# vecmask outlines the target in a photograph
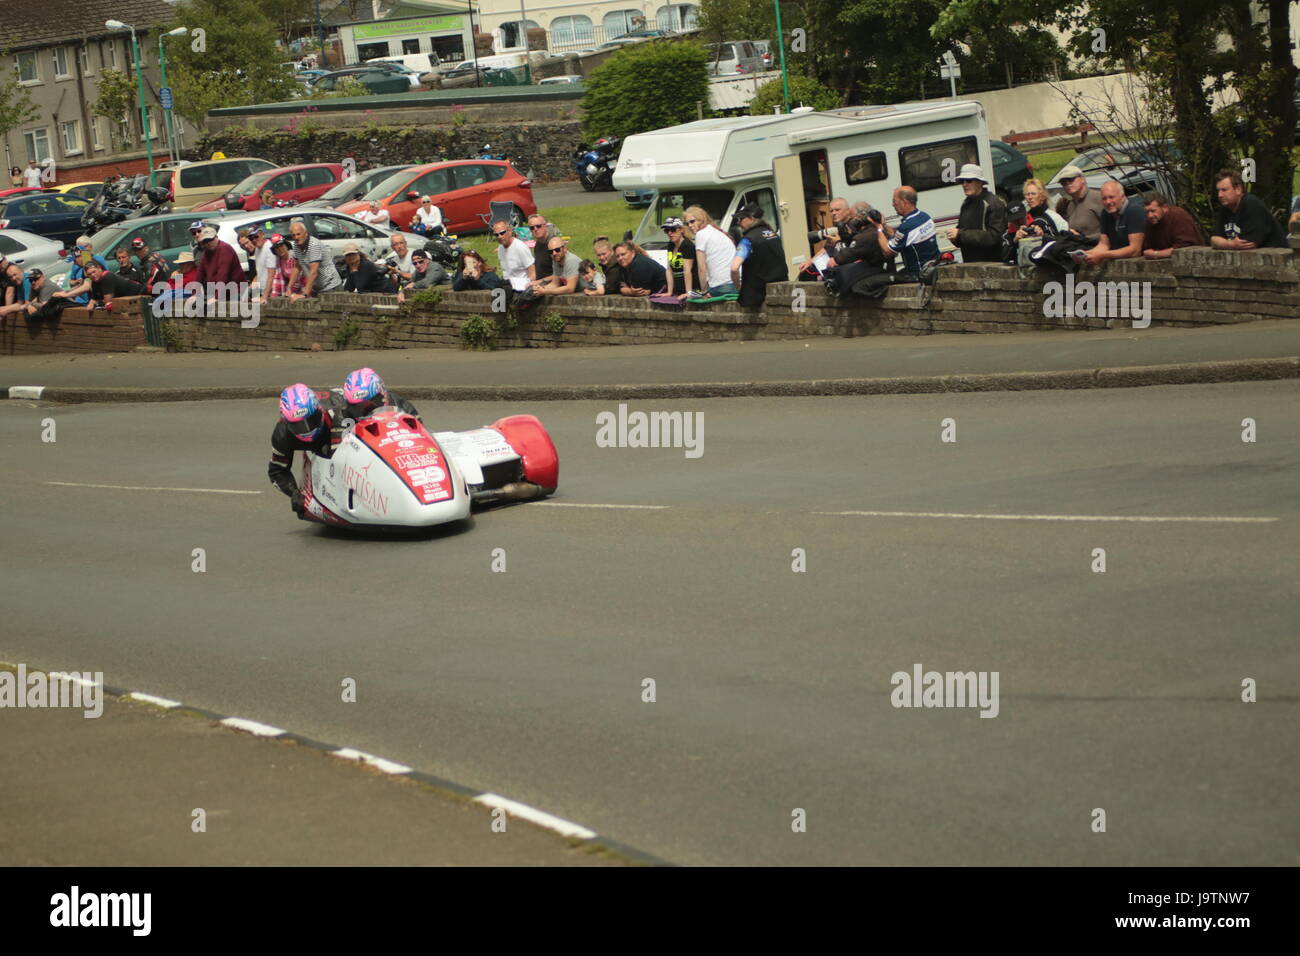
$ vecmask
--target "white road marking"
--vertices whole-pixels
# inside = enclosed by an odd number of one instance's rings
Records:
[[[330,752],[332,756],[348,760],[361,761],[389,774],[402,774],[412,772],[413,768],[351,748],[344,748]]]
[[[208,493],[240,495],[261,495],[263,491],[196,488],[137,486],[126,486],[55,481],[47,481],[42,484],[59,486],[125,490],[162,491]]]
[[[535,506],[567,507],[572,508],[613,509],[628,510],[670,510],[671,506],[661,506],[626,504],[594,504],[548,501],[533,502]]]
[[[854,510],[833,512],[812,512],[818,515],[969,519],[1004,520],[1025,520],[1091,522],[1156,522],[1160,523],[1181,522],[1220,523],[1272,523],[1280,519],[1273,517],[1187,516],[1128,516],[1084,515],[1010,514],[991,514]]]
[[[129,698],[152,704],[167,709],[172,709],[181,706],[181,702],[141,692],[132,692],[127,695]]]
[[[473,798],[474,801],[494,808],[499,807],[505,810],[508,814],[547,828],[566,836],[587,839],[593,838],[598,834],[575,823],[554,816],[527,805],[510,800],[494,793],[485,793]]]
[[[52,679],[57,679],[66,682],[70,682],[78,685],[86,689],[93,688],[98,686],[95,681],[86,679],[81,677],[62,672],[49,672],[48,677]]]
[[[44,386],[11,386],[8,390],[8,399],[40,399],[43,392]]]
[[[254,721],[241,718],[232,717],[219,721],[222,725],[248,732],[258,736],[272,737],[286,734],[285,730]]]

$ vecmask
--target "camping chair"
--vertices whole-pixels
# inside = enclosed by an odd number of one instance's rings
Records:
[[[486,226],[490,229],[493,222],[501,220],[511,223],[516,236],[523,239],[530,239],[530,232],[526,225],[515,221],[514,210],[514,204],[507,201],[493,201],[489,203],[490,211],[485,214],[479,214],[479,218],[483,220]]]

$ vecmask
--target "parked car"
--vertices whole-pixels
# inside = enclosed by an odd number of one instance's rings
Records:
[[[545,78],[538,81],[538,85],[548,85],[577,84],[583,82],[583,77],[575,75],[566,75]]]
[[[770,70],[774,68],[774,59],[773,55],[770,51],[770,42],[766,40],[760,40],[758,41],[750,41],[762,60],[763,70]]]
[[[645,189],[636,189],[624,190],[622,194],[626,205],[633,208],[650,206],[654,199],[655,193],[655,189],[651,188]]]
[[[47,271],[58,264],[62,258],[60,254],[64,247],[64,243],[18,229],[2,229],[0,233],[0,255],[8,258],[11,263],[18,265],[25,269],[37,268]]]
[[[260,209],[262,192],[270,188],[273,200],[300,203],[317,198],[342,181],[345,167],[338,163],[318,163],[276,168],[255,172],[233,187],[224,196],[192,208],[196,213],[222,209],[252,211]]]
[[[344,179],[322,195],[298,206],[325,209],[335,209],[347,202],[362,198],[372,188],[395,173],[412,168],[412,165],[396,165],[377,168],[358,173],[355,177]]]
[[[762,56],[750,41],[731,41],[727,42],[706,44],[705,49],[709,52],[711,61],[708,65],[709,74],[717,76],[762,72],[764,68]]]
[[[54,192],[65,195],[70,195],[90,201],[94,199],[103,189],[103,181],[97,182],[79,182],[62,184],[53,188]]]
[[[1027,156],[1015,147],[999,140],[989,139],[993,161],[993,171],[995,192],[1007,202],[1022,200],[1024,183],[1033,176],[1033,166]]]
[[[220,160],[195,162],[179,166],[155,170],[151,185],[166,187],[175,209],[186,210],[221,197],[234,186],[255,172],[277,168],[275,164],[262,159],[252,158],[229,158]]]
[[[89,204],[86,200],[75,197],[43,192],[7,196],[0,200],[0,229],[17,229],[71,244],[82,234],[82,215]]]
[[[1162,169],[1166,157],[1176,169],[1181,166],[1182,158],[1172,139],[1159,144],[1131,142],[1095,147],[1073,157],[1066,165],[1074,165],[1083,171],[1090,188],[1099,189],[1110,178],[1120,182],[1128,196],[1155,190],[1175,199],[1178,191]],[[1054,197],[1063,192],[1059,172],[1047,183],[1048,195]]]
[[[339,212],[352,213],[364,209],[369,201],[375,200],[389,212],[391,222],[405,230],[413,217],[421,195],[429,194],[442,212],[446,228],[451,233],[485,231],[488,226],[480,216],[490,214],[489,202],[510,202],[514,207],[514,216],[521,221],[536,211],[530,181],[521,175],[507,160],[465,160],[419,165],[396,173],[371,189],[362,200],[345,203],[338,207]]]
[[[406,74],[375,68],[335,71],[316,78],[312,83],[312,89],[316,91],[333,91],[347,78],[355,80],[365,87],[370,94],[384,94],[410,92],[411,86]]]
[[[197,216],[191,211],[183,211],[127,220],[106,226],[96,232],[92,238],[95,254],[101,255],[112,263],[118,248],[131,248],[131,242],[137,237],[143,237],[152,252],[161,253],[173,267],[180,252],[191,250],[191,238],[188,228],[191,222],[200,218],[206,222],[218,222],[226,215],[222,212],[210,213]],[[54,272],[66,273],[70,267],[64,260]]]

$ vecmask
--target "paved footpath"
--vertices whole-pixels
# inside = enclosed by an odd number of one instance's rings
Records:
[[[338,382],[354,367],[371,364],[396,388],[420,397],[452,398],[456,389],[477,389],[468,399],[492,398],[483,391],[531,388],[536,398],[603,398],[614,394],[614,386],[651,385],[684,396],[718,393],[688,387],[699,382],[732,385],[734,394],[763,394],[752,383],[799,383],[893,379],[925,380],[916,387],[887,388],[891,391],[939,391],[953,388],[934,384],[940,377],[963,376],[969,388],[1086,387],[1094,382],[1064,373],[1114,369],[1134,373],[1109,383],[1126,385],[1167,383],[1169,372],[1206,367],[1205,363],[1236,363],[1220,380],[1295,376],[1296,363],[1277,362],[1300,356],[1300,322],[1271,322],[1200,329],[1166,329],[845,338],[542,350],[530,349],[478,353],[455,350],[370,350],[339,352],[217,352],[172,354],[154,351],[101,355],[0,356],[0,388],[29,385],[47,387],[53,400],[140,400],[151,396],[97,392],[102,389],[129,388],[168,390],[158,398],[264,397],[297,380],[319,386]],[[980,384],[986,377],[1026,373],[1038,383]],[[256,393],[211,395],[205,389],[251,389]],[[60,396],[58,389],[92,390],[87,394]]]

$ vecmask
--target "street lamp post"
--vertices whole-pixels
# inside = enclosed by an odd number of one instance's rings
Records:
[[[134,27],[116,19],[105,20],[105,26],[113,30],[127,29],[131,32],[132,47],[137,83],[139,109],[141,116],[143,133],[147,152],[148,174],[151,182],[153,173],[152,150],[148,117],[145,103],[143,77],[141,67],[139,45]]]
[[[164,39],[169,36],[173,37],[188,35],[188,27],[179,27],[173,30],[160,34],[158,42],[161,86],[167,88],[165,65]],[[176,136],[174,120],[171,105],[164,105],[164,111],[169,147],[169,156],[174,161],[179,160],[179,150],[176,144]]]
[[[784,53],[784,39],[782,31],[780,8],[780,0],[774,0],[780,62],[783,84],[783,101],[785,113],[790,113],[790,99],[788,75]]]

